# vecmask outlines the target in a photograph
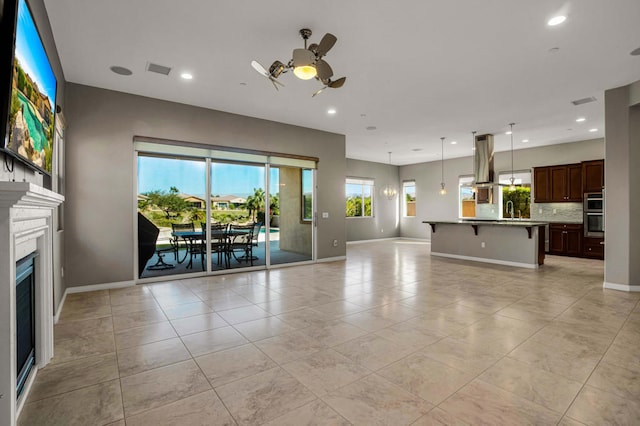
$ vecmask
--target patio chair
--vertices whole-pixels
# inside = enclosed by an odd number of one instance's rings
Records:
[[[222,262],[223,257],[226,265],[226,255],[228,231],[228,224],[219,224],[213,223],[210,225],[211,233],[211,252],[212,254],[216,253],[218,256],[217,263],[219,266]],[[204,232],[206,228],[206,223],[201,222],[201,226]]]
[[[251,262],[251,266],[253,266],[253,260],[255,260],[253,256],[253,238],[254,224],[246,225],[235,225],[231,224],[229,231],[226,254],[227,260],[227,267],[230,267],[230,261],[232,256],[239,262],[243,261],[247,262]],[[238,252],[243,253],[241,257],[237,255]]]
[[[185,248],[189,251],[189,243],[187,240],[172,236],[170,243],[173,248],[175,259],[180,263],[186,259],[188,253],[186,253],[184,258],[181,262],[179,259],[179,252],[180,248]],[[194,225],[191,221],[191,223],[181,224],[183,223],[172,223],[172,232],[189,231],[194,231]]]

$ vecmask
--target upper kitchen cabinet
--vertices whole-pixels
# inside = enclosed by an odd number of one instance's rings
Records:
[[[564,165],[534,168],[534,202],[538,203],[547,202],[582,202],[582,164],[570,164]]]
[[[582,163],[582,179],[583,191],[584,193],[601,192],[604,187],[604,160],[595,160],[593,161],[587,161]]]
[[[550,188],[549,167],[535,167],[534,170],[534,202],[538,203],[551,202]]]

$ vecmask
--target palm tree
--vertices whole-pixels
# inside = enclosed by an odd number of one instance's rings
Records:
[[[249,211],[249,214],[254,222],[256,221],[256,214],[260,212],[264,212],[265,200],[265,191],[261,188],[254,188],[254,194],[247,197],[246,204]]]

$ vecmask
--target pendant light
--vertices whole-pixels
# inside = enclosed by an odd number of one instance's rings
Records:
[[[447,192],[445,188],[444,175],[444,143],[445,137],[441,137],[441,146],[442,146],[441,150],[442,154],[441,159],[441,184],[440,195],[446,195]]]
[[[398,192],[394,185],[389,184],[387,184],[382,187],[380,193],[389,200],[393,200],[396,196]],[[388,152],[389,156],[389,165],[391,165],[391,153],[393,152]]]
[[[510,184],[508,190],[511,192],[515,191],[516,189],[514,174],[513,159],[513,127],[515,123],[509,123],[510,127],[511,149],[511,171]]]

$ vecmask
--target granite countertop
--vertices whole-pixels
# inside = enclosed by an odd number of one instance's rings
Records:
[[[534,221],[528,220],[521,220],[515,219],[513,220],[468,220],[446,221],[424,221],[421,223],[430,224],[452,224],[473,225],[496,226],[509,226],[524,227],[543,226],[548,225],[549,222]]]

